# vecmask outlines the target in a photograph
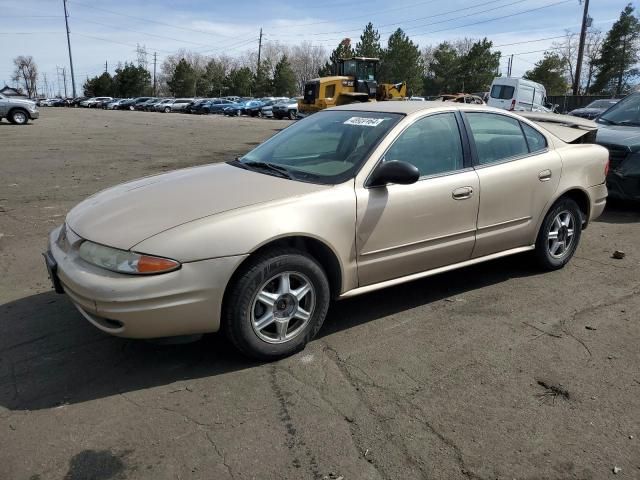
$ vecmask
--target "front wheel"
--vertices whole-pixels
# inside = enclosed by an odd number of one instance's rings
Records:
[[[272,360],[290,355],[302,349],[318,332],[325,318],[330,302],[329,284],[325,273],[316,261],[298,250],[284,249],[264,254],[252,260],[237,276],[225,298],[225,310],[223,316],[223,328],[231,341],[243,354],[257,359]]]
[[[578,247],[582,230],[582,215],[576,202],[569,198],[559,199],[549,211],[545,217],[537,237],[535,249],[535,254],[539,264],[546,270],[554,270],[562,268],[569,262]]]
[[[8,119],[12,124],[21,125],[27,124],[29,119],[27,112],[21,109],[14,109],[9,114]]]
[[[288,118],[291,120],[295,120],[296,116],[296,111],[294,110],[289,110],[288,114]]]

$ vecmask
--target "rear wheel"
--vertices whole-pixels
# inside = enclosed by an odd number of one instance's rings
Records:
[[[563,268],[570,260],[578,247],[582,230],[582,215],[576,202],[569,198],[564,198],[555,203],[545,217],[537,237],[535,252],[538,262],[544,269],[553,270]]]
[[[267,253],[257,257],[241,271],[225,296],[225,311],[223,315],[223,328],[234,345],[245,355],[262,360],[271,360],[290,355],[302,349],[318,332],[325,318],[330,301],[329,284],[325,273],[316,261],[297,250],[284,249]]]
[[[164,110],[165,113],[170,113],[171,110],[170,107],[165,107]]]
[[[27,124],[29,119],[28,113],[22,109],[14,109],[8,114],[8,119],[12,124],[21,125]]]

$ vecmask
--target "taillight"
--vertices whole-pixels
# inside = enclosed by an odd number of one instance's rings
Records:
[[[514,111],[515,109],[516,104],[516,100],[514,98],[511,103],[511,105],[509,109],[510,111]]]
[[[610,166],[610,158],[608,158],[606,162],[604,171],[605,175],[605,177],[607,177],[609,172]]]

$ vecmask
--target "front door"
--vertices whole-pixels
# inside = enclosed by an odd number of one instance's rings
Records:
[[[359,285],[364,286],[467,260],[471,257],[475,239],[476,222],[479,203],[478,198],[479,182],[477,174],[466,160],[459,125],[459,118],[453,111],[421,117],[402,132],[386,152],[382,161],[400,160],[414,164],[420,170],[421,180],[411,185],[388,185],[384,187],[368,188],[364,185],[356,187],[357,203],[356,239]]]

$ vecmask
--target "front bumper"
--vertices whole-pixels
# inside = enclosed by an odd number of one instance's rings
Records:
[[[49,253],[57,265],[57,274],[62,288],[85,318],[99,329],[117,336],[132,338],[153,338],[216,332],[220,327],[221,306],[225,288],[235,269],[245,257],[239,256],[211,259],[183,264],[179,270],[159,275],[141,276],[120,274],[102,269],[87,263],[78,256],[78,246],[83,241],[67,228],[65,237],[69,240],[60,241],[61,226],[49,233]]]
[[[39,111],[37,110],[33,110],[35,111],[29,111],[29,115],[31,120],[35,120],[39,118]]]

